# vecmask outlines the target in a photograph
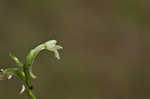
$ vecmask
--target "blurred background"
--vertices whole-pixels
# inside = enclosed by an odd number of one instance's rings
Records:
[[[63,46],[65,48],[60,52],[61,56],[61,61],[56,60],[52,52],[43,51],[39,54],[33,66],[33,72],[37,75],[38,79],[33,80],[34,90],[38,99],[150,99],[150,60],[149,62],[150,50],[150,4],[150,0],[0,0],[0,68],[15,67],[15,64],[11,61],[9,55],[8,57],[9,52],[13,53],[23,61],[29,50],[48,40],[54,39],[58,40],[58,44]],[[26,94],[18,95],[21,85],[17,78],[11,79],[13,80],[0,81],[0,99],[27,99]]]

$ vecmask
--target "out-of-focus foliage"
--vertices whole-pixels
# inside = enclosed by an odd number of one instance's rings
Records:
[[[58,40],[64,48],[62,52],[62,59],[57,63],[52,54],[51,55],[42,53],[35,61],[33,69],[38,78],[34,81],[35,92],[38,99],[146,99],[150,98],[149,89],[150,91],[150,63],[149,59],[150,53],[150,24],[149,20],[150,14],[149,12],[150,8],[150,2],[146,0],[92,0],[30,0],[0,0],[0,60],[1,68],[14,65],[10,60],[8,56],[8,52],[16,53],[20,60],[26,60],[24,58],[30,49],[39,44],[50,39],[54,39]],[[16,91],[18,88],[19,81],[13,80],[7,81],[0,81],[0,97],[3,99],[22,99],[26,96],[18,96]]]

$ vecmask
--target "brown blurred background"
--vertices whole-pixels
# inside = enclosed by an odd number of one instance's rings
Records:
[[[150,0],[0,0],[0,60],[1,68],[15,66],[13,62],[9,59],[8,53],[11,52],[23,60],[31,48],[33,48],[39,44],[48,40],[53,39],[58,40],[60,45],[64,46],[64,50],[60,52],[62,58],[59,62],[55,59],[53,53],[45,51],[41,52],[34,64],[33,71],[39,77],[33,81],[35,89],[34,90],[38,99],[150,99],[150,63],[149,59],[150,53]],[[18,96],[18,92],[21,87],[20,81],[15,78],[14,79],[5,81],[0,81],[0,99],[28,99],[25,94]]]

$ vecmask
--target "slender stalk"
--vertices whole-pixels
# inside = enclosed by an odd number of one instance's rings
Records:
[[[36,99],[36,97],[33,92],[32,90],[27,87],[26,89],[27,95],[28,95],[30,99]]]
[[[29,69],[28,68],[24,66],[23,70],[25,74],[25,82],[28,87],[31,87],[32,86],[30,76]]]
[[[25,75],[25,79],[26,87],[26,91],[30,99],[36,99],[36,97],[33,92],[32,89],[33,91],[31,80],[30,78],[32,77],[30,77],[29,66],[24,65],[23,72],[24,70]]]

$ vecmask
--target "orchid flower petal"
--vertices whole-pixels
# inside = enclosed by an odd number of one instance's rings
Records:
[[[24,85],[22,85],[22,87],[19,93],[20,94],[22,94],[25,90],[26,89]]]
[[[45,48],[50,51],[54,52],[55,57],[58,59],[60,59],[60,56],[58,50],[63,49],[63,47],[59,45],[56,45],[57,41],[55,40],[50,40],[51,41],[47,41],[45,44]]]

